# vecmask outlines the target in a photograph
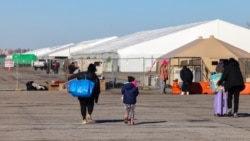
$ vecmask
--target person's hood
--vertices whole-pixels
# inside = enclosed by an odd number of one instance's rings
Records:
[[[134,86],[132,83],[128,82],[126,82],[123,87],[128,90],[132,89]]]
[[[235,61],[231,61],[233,62],[230,62],[225,66],[230,67],[239,67],[239,63]]]

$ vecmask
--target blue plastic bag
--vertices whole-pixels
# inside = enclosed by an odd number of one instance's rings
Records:
[[[73,80],[69,82],[68,88],[68,92],[74,97],[91,97],[95,84],[94,82],[87,79],[86,80],[86,76],[85,79],[79,80]]]

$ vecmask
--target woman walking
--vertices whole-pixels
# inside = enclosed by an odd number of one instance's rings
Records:
[[[228,91],[228,97],[227,101],[228,105],[228,115],[231,116],[233,111],[233,117],[238,117],[237,113],[238,113],[239,102],[239,98],[240,92],[241,91],[245,88],[243,77],[240,69],[238,61],[237,62],[234,58],[230,58],[227,63],[228,64],[224,64],[224,70],[221,78],[218,82],[217,84],[220,85],[224,85],[224,88],[227,93]],[[234,100],[234,110],[232,111],[232,100]]]
[[[78,97],[79,102],[80,104],[82,119],[82,124],[86,124],[87,123],[92,122],[92,116],[91,116],[94,109],[94,103],[98,103],[98,100],[100,92],[100,82],[98,77],[95,72],[96,72],[96,66],[94,64],[90,64],[88,67],[88,68],[87,72],[80,72],[69,77],[69,80],[76,78],[79,80],[80,79],[85,79],[85,75],[87,80],[88,79],[94,82],[95,84],[91,97]]]

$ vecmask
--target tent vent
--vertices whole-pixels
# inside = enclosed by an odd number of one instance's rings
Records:
[[[198,39],[203,39],[203,37],[201,36],[199,36]]]

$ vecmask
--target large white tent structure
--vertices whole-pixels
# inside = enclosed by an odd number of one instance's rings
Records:
[[[55,46],[53,47],[48,47],[34,50],[24,53],[27,54],[34,54],[39,58],[56,58],[58,57],[71,58],[71,54],[77,52],[86,48],[100,44],[117,38],[117,36],[112,36],[114,37],[109,37],[100,39],[90,40],[81,42],[76,44],[72,43],[64,45]]]
[[[75,57],[70,55],[73,53],[75,53],[88,48],[111,40],[118,38],[116,36],[112,36],[114,37],[111,37],[100,39],[85,41],[79,43],[71,46],[66,47],[68,48],[59,49],[61,50],[56,50],[48,54],[49,58],[63,57],[71,59]]]
[[[125,72],[141,72],[152,66],[155,58],[157,58],[194,40],[201,36],[204,38],[208,38],[212,35],[216,38],[222,41],[226,42],[243,50],[250,52],[250,39],[249,41],[250,34],[250,30],[227,22],[222,20],[216,19],[217,20],[207,21],[201,22],[183,25],[154,30],[144,31],[136,33],[122,37],[100,44],[94,46],[72,54],[72,55],[85,58],[120,58],[116,65],[119,66],[119,70]],[[152,58],[145,61],[144,58]],[[136,59],[128,59],[130,58],[138,58]]]
[[[74,43],[68,43],[70,44],[56,46],[52,47],[48,47],[34,50],[24,53],[27,54],[34,54],[39,58],[48,58],[48,56],[50,53],[58,51],[62,49],[68,48],[74,45]]]

